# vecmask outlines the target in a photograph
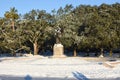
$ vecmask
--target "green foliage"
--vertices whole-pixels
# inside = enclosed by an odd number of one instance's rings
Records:
[[[20,50],[23,49],[30,47],[31,50],[38,51],[36,52],[37,54],[41,48],[49,46],[47,44],[52,47],[54,42],[55,44],[55,38],[56,38],[55,34],[55,30],[59,29],[60,27],[61,33],[60,40],[63,45],[64,45],[65,49],[67,48],[78,49],[100,49],[102,48],[110,50],[112,49],[116,49],[120,48],[120,13],[119,15],[120,9],[120,4],[118,3],[117,3],[109,5],[107,4],[102,4],[99,6],[82,5],[78,6],[75,8],[71,5],[67,5],[63,8],[64,7],[60,7],[56,12],[56,10],[52,10],[52,14],[48,13],[44,10],[32,10],[22,16],[19,16],[16,9],[11,7],[10,11],[5,12],[5,18],[0,18],[0,45],[1,43],[0,48],[1,52],[4,48],[8,49],[13,53],[15,53]],[[16,23],[17,27],[15,31],[11,31],[9,23],[11,21],[17,22]],[[13,29],[15,27],[14,22],[12,25]],[[49,42],[52,41],[52,44],[49,44]],[[18,20],[16,20],[20,17],[22,17]],[[37,49],[34,48],[36,47]]]
[[[4,27],[6,28],[1,30],[1,31],[3,38],[2,43],[3,47],[11,51],[11,52],[14,56],[15,54],[16,53],[23,49],[25,50],[29,50],[29,48],[27,48],[27,47],[23,45],[24,41],[24,39],[20,33],[21,33],[20,30],[21,29],[19,29],[15,31],[14,32],[9,29],[9,27]]]
[[[38,51],[34,53],[38,54],[39,48],[42,47],[43,43],[44,45],[45,40],[49,39],[49,33],[50,29],[49,24],[50,18],[50,14],[49,14],[42,10],[43,11],[37,11],[39,10],[35,11],[37,10],[33,10],[28,13],[24,15],[25,20],[22,24],[22,28],[24,31],[23,30],[24,36],[25,38],[33,44],[33,48],[35,43],[36,44]]]
[[[10,19],[14,21],[15,20],[19,18],[19,16],[16,9],[15,8],[15,7],[11,8],[10,7],[10,11],[7,11],[4,16],[8,19]]]

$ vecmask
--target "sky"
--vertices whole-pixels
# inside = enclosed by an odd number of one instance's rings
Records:
[[[50,13],[52,11],[50,10],[56,9],[56,11],[59,7],[63,7],[67,4],[71,4],[75,7],[82,4],[83,5],[92,5],[90,6],[96,5],[98,6],[102,4],[103,3],[109,4],[113,4],[117,2],[120,3],[120,0],[0,0],[0,17],[3,17],[5,12],[10,10],[10,8],[15,7],[18,11],[19,14],[23,14],[27,13],[33,9],[45,10]]]

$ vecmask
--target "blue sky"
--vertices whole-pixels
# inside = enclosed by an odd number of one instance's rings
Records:
[[[116,2],[120,3],[120,0],[0,0],[0,17],[3,17],[5,12],[8,11],[9,11],[10,7],[15,7],[18,11],[18,13],[24,14],[28,12],[33,9],[47,10],[45,11],[50,12],[52,11],[50,10],[57,9],[62,6],[63,7],[67,4],[71,4],[75,7],[81,4],[90,5],[99,5],[103,3],[110,4],[116,3]]]

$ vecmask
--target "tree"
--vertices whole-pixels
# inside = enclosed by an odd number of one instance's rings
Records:
[[[114,15],[113,17],[114,12],[116,12],[116,10],[110,8],[112,8],[112,7],[108,5],[104,4],[102,4],[99,8],[98,6],[98,10],[96,7],[92,13],[86,12],[90,14],[86,14],[90,16],[88,17],[87,15],[86,18],[84,25],[85,25],[84,30],[84,35],[85,35],[88,42],[87,42],[88,44],[86,45],[90,47],[88,48],[92,47],[90,48],[96,48],[101,49],[101,53],[103,56],[103,49],[107,49],[112,50],[110,49],[116,48],[119,43],[118,42],[119,39],[117,34],[115,33],[117,32],[115,28],[116,27],[112,25],[114,24],[113,21],[116,20]],[[117,24],[119,24],[118,22]]]
[[[1,30],[1,32],[3,35],[3,39],[2,43],[5,48],[11,51],[12,55],[15,56],[17,52],[19,52],[21,50],[28,50],[30,49],[23,44],[25,40],[21,34],[21,29],[18,29],[15,31],[14,32],[10,30],[9,25],[8,27],[6,26],[5,28]]]
[[[11,22],[12,30],[15,31],[15,22],[19,17],[19,16],[16,9],[15,8],[15,7],[11,8],[10,7],[10,11],[5,12],[4,17],[5,15],[5,18],[9,20]]]
[[[78,34],[78,29],[80,24],[81,24],[76,16],[72,11],[73,11],[73,6],[71,5],[66,5],[65,8],[62,8],[62,7],[58,9],[56,16],[57,15],[55,18],[56,22],[55,28],[58,29],[60,28],[61,32],[60,42],[66,47],[64,48],[72,47],[74,50],[74,56],[76,56],[76,51],[77,47],[79,44],[81,40],[81,38]]]
[[[39,51],[39,48],[42,47],[42,46],[45,41],[49,36],[49,30],[50,32],[49,23],[50,20],[49,19],[50,15],[43,10],[41,11],[37,10],[33,10],[28,13],[24,15],[25,20],[24,23],[25,25],[23,27],[24,32],[24,36],[33,44],[34,51],[34,55],[37,55]]]

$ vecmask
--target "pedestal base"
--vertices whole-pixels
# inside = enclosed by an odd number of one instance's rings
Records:
[[[101,55],[98,57],[102,58],[105,56]]]
[[[62,44],[55,44],[53,50],[53,57],[55,58],[58,57],[56,58],[62,57],[66,57],[64,54],[64,48]]]

